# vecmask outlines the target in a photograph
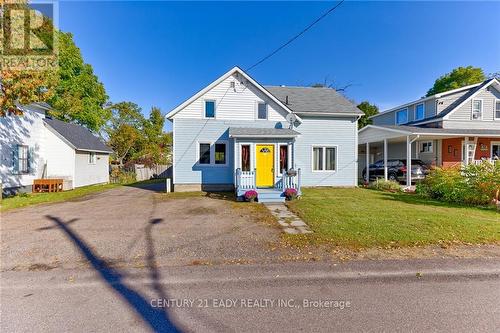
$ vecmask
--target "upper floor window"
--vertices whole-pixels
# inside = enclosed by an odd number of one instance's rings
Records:
[[[396,124],[403,124],[408,122],[408,110],[406,109],[402,109],[404,110],[397,111],[396,114]]]
[[[472,103],[472,119],[474,120],[478,120],[482,119],[482,100],[473,100]]]
[[[215,118],[215,101],[211,100],[206,100],[205,103],[205,118]]]
[[[499,120],[500,120],[500,100],[496,100],[495,103],[495,108],[494,119]]]
[[[421,104],[417,104],[415,107],[415,120],[420,120],[424,119],[425,115],[424,105],[422,102]]]
[[[268,114],[267,105],[266,103],[258,103],[258,119],[266,119],[268,118]]]

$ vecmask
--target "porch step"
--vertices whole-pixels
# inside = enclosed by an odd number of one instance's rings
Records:
[[[282,191],[277,189],[256,189],[256,190],[258,194],[258,202],[263,203],[280,202],[284,202],[285,198]],[[237,197],[242,197],[246,191],[238,191],[237,195],[239,196]]]

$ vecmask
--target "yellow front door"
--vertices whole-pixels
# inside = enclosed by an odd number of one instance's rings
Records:
[[[274,186],[274,145],[256,145],[256,183],[257,187],[270,187]]]

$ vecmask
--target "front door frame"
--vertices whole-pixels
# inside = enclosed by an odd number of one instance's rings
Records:
[[[255,154],[255,161],[256,175],[255,173],[256,180],[256,184],[257,184],[258,174],[259,171],[257,167],[258,163],[257,158],[258,160],[258,153],[257,155],[258,147],[261,146],[271,146],[273,147],[273,151],[272,160],[273,161],[272,184],[268,186],[259,186],[257,185],[257,187],[265,187],[263,188],[271,187],[275,187],[276,179],[276,151],[277,143],[255,143],[254,156]]]

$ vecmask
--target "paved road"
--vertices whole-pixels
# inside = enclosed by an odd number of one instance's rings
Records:
[[[1,331],[74,331],[78,332],[99,331],[181,331],[204,332],[228,331],[249,332],[272,331],[304,332],[317,331],[357,332],[362,331],[414,331],[497,332],[500,325],[500,260],[426,260],[422,261],[360,261],[341,264],[313,263],[291,263],[280,265],[243,265],[167,267],[159,269],[137,269],[122,271],[97,265],[91,270],[70,270],[58,269],[42,272],[2,272],[1,306],[2,316]],[[327,301],[322,303],[313,303],[314,307],[304,307],[304,300]],[[172,300],[169,307],[158,308],[157,304],[168,305],[166,300]],[[327,303],[334,308],[325,308]]]

